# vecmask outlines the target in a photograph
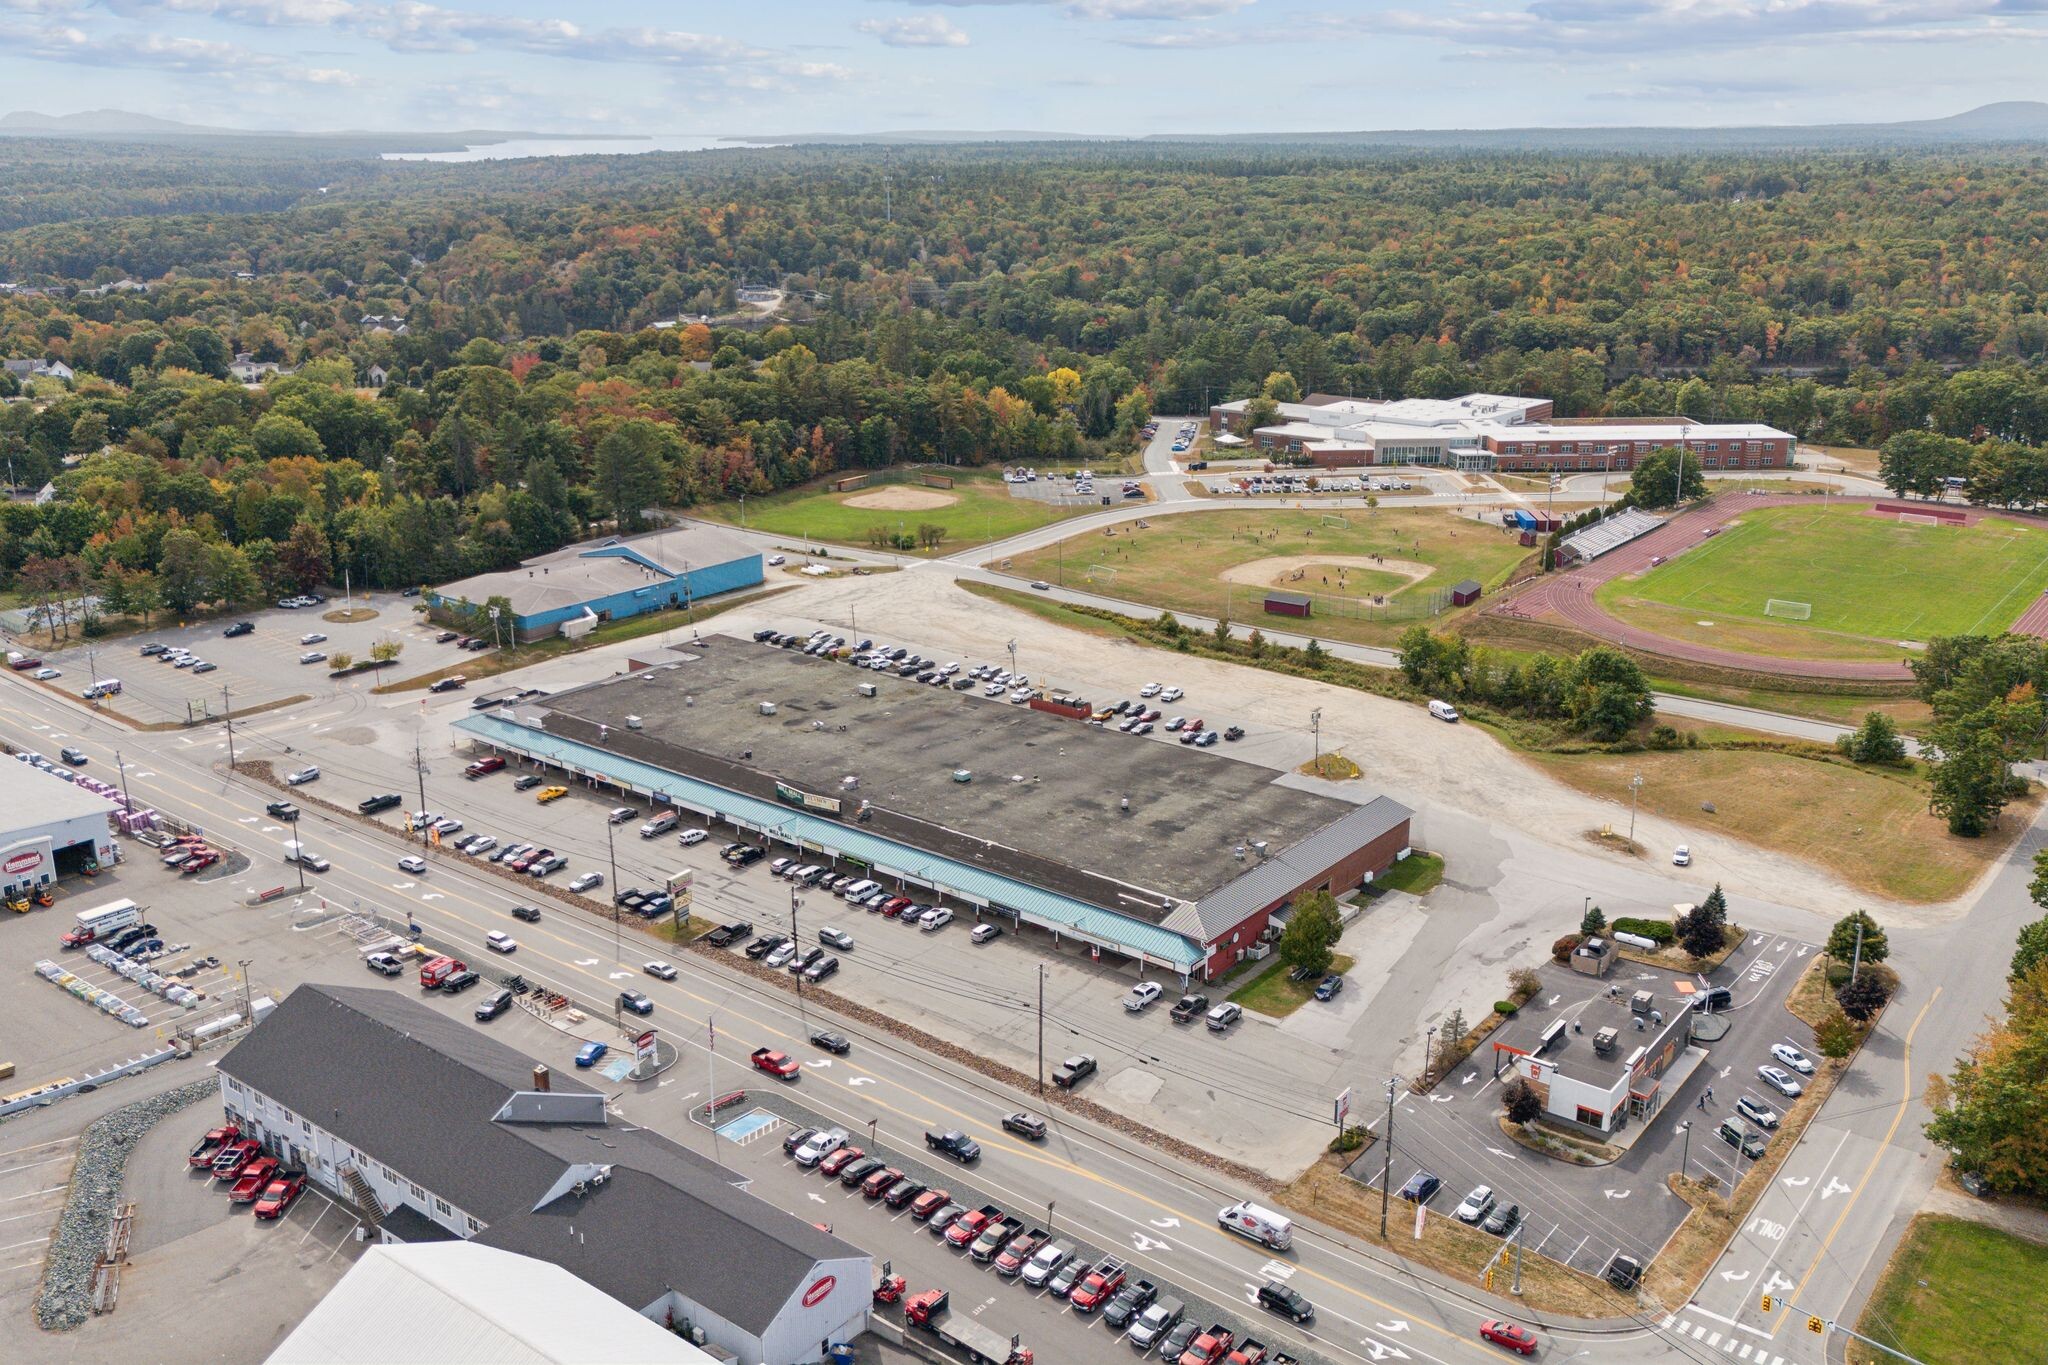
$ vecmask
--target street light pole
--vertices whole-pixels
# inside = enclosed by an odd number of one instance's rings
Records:
[[[1425,1068],[1423,1075],[1426,1085],[1431,1075],[1431,1066],[1433,1051],[1433,1036],[1439,1025],[1431,1024],[1426,1031]]]
[[[1689,1178],[1689,1138],[1692,1125],[1689,1120],[1680,1123],[1678,1127],[1683,1136],[1681,1171],[1681,1178]]]
[[[1311,710],[1311,726],[1314,739],[1314,761],[1311,768],[1320,773],[1320,727],[1322,715],[1320,707]]]
[[[241,975],[242,990],[244,998],[244,1018],[246,1022],[253,1023],[251,1016],[252,1006],[248,974],[248,970],[254,959],[239,959],[238,964]]]
[[[1629,834],[1629,841],[1633,844],[1636,822],[1637,804],[1639,793],[1644,781],[1640,774],[1636,774],[1630,781],[1631,799],[1631,814]]]

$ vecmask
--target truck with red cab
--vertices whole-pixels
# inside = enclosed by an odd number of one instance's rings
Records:
[[[473,780],[505,768],[507,763],[504,758],[497,756],[488,756],[471,762],[463,770],[466,778]]]
[[[753,1051],[751,1055],[752,1064],[759,1070],[785,1080],[795,1079],[800,1071],[800,1062],[777,1049],[761,1048]]]
[[[935,1336],[942,1342],[963,1348],[972,1360],[997,1365],[1033,1365],[1034,1355],[1015,1334],[1006,1338],[967,1315],[951,1316],[948,1290],[936,1289],[921,1292],[905,1302],[905,1317],[909,1323]]]
[[[261,1155],[261,1144],[252,1138],[241,1138],[225,1145],[213,1159],[210,1170],[211,1178],[231,1180],[237,1179],[247,1165]]]
[[[985,1262],[992,1261],[1000,1250],[1023,1231],[1024,1225],[1021,1219],[1015,1216],[1004,1216],[985,1225],[969,1247],[969,1255],[974,1261]]]
[[[1234,1332],[1220,1324],[1214,1323],[1196,1335],[1179,1358],[1178,1365],[1222,1365],[1234,1341]]]
[[[277,1173],[256,1203],[253,1212],[256,1219],[267,1220],[281,1217],[304,1189],[306,1181],[305,1172],[296,1170],[288,1170]]]
[[[457,973],[466,970],[465,964],[451,957],[444,955],[433,957],[422,965],[419,976],[419,984],[423,990],[436,990]]]
[[[222,1147],[239,1139],[241,1135],[238,1124],[226,1124],[207,1131],[188,1154],[188,1168],[208,1168]]]
[[[1107,1303],[1123,1284],[1127,1273],[1127,1268],[1121,1260],[1111,1257],[1103,1260],[1076,1286],[1069,1300],[1076,1312],[1091,1312]]]
[[[254,1159],[244,1167],[231,1188],[229,1197],[232,1203],[249,1203],[254,1201],[279,1169],[280,1164],[277,1159],[266,1155]]]
[[[990,1224],[1001,1219],[1003,1215],[999,1207],[991,1204],[963,1214],[946,1229],[945,1235],[949,1244],[955,1247],[966,1247]]]
[[[1049,1231],[1042,1227],[1035,1227],[1010,1239],[994,1259],[994,1268],[1000,1276],[1013,1277],[1019,1274],[1025,1264],[1050,1237]]]

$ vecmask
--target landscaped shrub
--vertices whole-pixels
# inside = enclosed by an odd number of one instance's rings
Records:
[[[1560,964],[1566,964],[1582,941],[1582,936],[1578,934],[1567,934],[1556,940],[1551,950],[1554,961]]]
[[[1615,934],[1626,933],[1651,940],[1660,945],[1666,945],[1675,941],[1676,931],[1671,921],[1623,917],[1613,921],[1611,927]]]
[[[1510,1017],[1518,1012],[1519,1005],[1511,1001],[1496,1001],[1493,1007],[1495,1012],[1504,1017]]]

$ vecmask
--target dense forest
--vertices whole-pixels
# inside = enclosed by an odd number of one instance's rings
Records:
[[[1288,376],[1283,387],[1395,397],[1485,390],[1553,396],[1561,416],[1663,413],[1768,421],[1814,441],[1875,446],[1907,432],[2028,449],[2048,441],[2048,179],[2038,158],[2014,154],[1542,155],[1184,145],[785,149],[455,165],[383,162],[344,145],[230,139],[147,144],[13,139],[0,142],[0,356],[68,364],[76,379],[1,377],[0,441],[16,485],[57,484],[57,501],[0,519],[0,588],[23,576],[158,575],[164,562],[199,565],[173,585],[180,606],[350,568],[374,583],[429,580],[507,563],[660,501],[688,502],[780,487],[838,468],[913,459],[976,463],[1090,452],[1124,444],[1150,411],[1189,412]],[[297,371],[250,387],[229,375],[236,354]],[[745,286],[790,290],[780,315],[750,316]]]

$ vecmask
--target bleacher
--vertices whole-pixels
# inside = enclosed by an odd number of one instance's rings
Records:
[[[1560,559],[1567,563],[1585,562],[1599,557],[1656,529],[1663,524],[1663,520],[1639,509],[1632,508],[1565,537],[1560,544]]]

